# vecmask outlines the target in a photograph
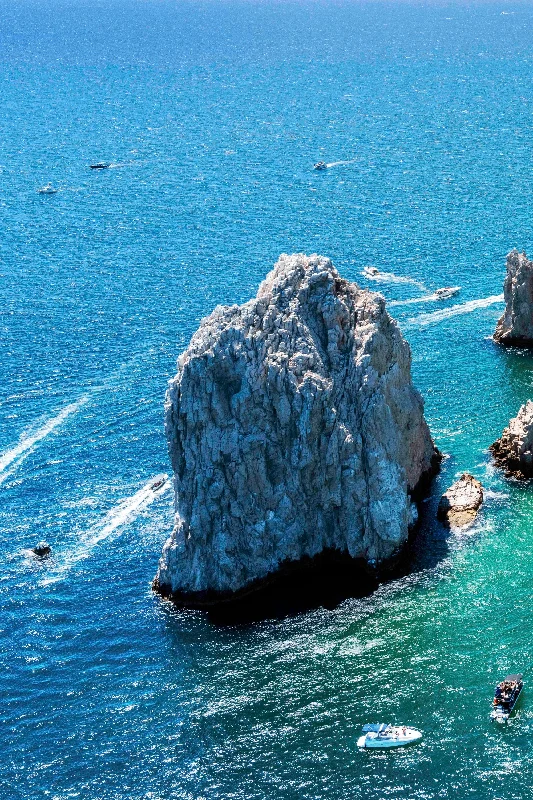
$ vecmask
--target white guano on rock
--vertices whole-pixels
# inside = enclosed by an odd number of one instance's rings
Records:
[[[343,280],[329,259],[318,256],[283,255],[260,287],[256,298],[242,306],[218,307],[202,323],[178,362],[178,373],[169,385],[166,402],[166,432],[174,475],[176,506],[175,528],[164,547],[153,588],[175,598],[236,593],[276,573],[280,566],[333,550],[373,563],[384,562],[400,552],[417,511],[410,494],[436,471],[439,459],[423,415],[423,400],[411,381],[410,347],[385,309],[384,298]]]
[[[494,340],[504,345],[533,346],[533,262],[528,260],[525,253],[520,253],[516,249],[508,253],[506,265],[506,275],[504,283],[504,297],[506,305],[505,312],[498,321],[494,335]]]

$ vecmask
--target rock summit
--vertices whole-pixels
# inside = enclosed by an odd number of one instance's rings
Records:
[[[218,307],[202,323],[178,361],[178,374],[170,381],[166,402],[166,432],[174,476],[176,517],[174,529],[163,550],[153,588],[185,605],[209,605],[258,587],[281,570],[303,564],[325,552],[342,553],[364,564],[380,565],[400,553],[417,512],[413,499],[438,468],[439,458],[423,415],[423,400],[411,381],[411,351],[394,320],[387,313],[383,297],[343,280],[328,258],[300,255],[283,255],[259,288],[256,298],[240,306]]]

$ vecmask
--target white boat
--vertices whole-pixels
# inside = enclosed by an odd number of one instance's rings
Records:
[[[149,487],[152,491],[156,491],[165,485],[168,479],[168,475],[163,473],[154,477],[150,483]]]
[[[452,297],[456,295],[460,292],[461,287],[443,287],[435,291],[435,296],[439,299],[447,299]]]
[[[418,730],[404,726],[395,726],[383,723],[379,724],[368,724],[362,727],[363,734],[357,741],[357,747],[364,749],[387,749],[401,747],[419,742],[422,738],[423,734]]]
[[[379,270],[374,266],[366,266],[363,268],[363,272],[362,274],[368,277],[373,277],[379,275]]]
[[[321,160],[314,165],[314,169],[317,170],[323,170],[327,169],[327,164]]]
[[[39,194],[44,194],[49,195],[57,193],[57,189],[53,187],[51,183],[49,183],[44,186],[40,188],[37,190]]]

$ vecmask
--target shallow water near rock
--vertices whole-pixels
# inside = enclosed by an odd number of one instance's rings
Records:
[[[503,479],[491,466],[487,449],[531,394],[533,355],[524,351],[498,349],[489,339],[500,313],[506,253],[513,247],[533,252],[531,160],[531,10],[525,5],[450,6],[143,3],[104,0],[98,5],[45,1],[0,5],[2,40],[0,170],[2,175],[0,273],[2,299],[0,453],[2,759],[0,765],[1,796],[15,800],[229,798],[479,798],[508,800],[529,796],[533,787],[532,613],[533,557],[533,488]],[[462,286],[459,297],[390,307],[412,345],[414,379],[426,399],[426,417],[439,448],[448,455],[426,514],[430,521],[440,494],[465,469],[483,481],[487,497],[475,525],[456,535],[426,520],[415,548],[413,571],[366,596],[276,620],[220,627],[200,612],[179,612],[153,595],[149,586],[171,524],[172,492],[150,493],[150,478],[169,469],[162,423],[165,385],[198,323],[218,303],[242,303],[250,297],[282,251],[329,255],[343,276],[380,291],[391,301],[413,300],[444,286]],[[393,753],[358,753],[355,744],[362,723],[388,720],[422,728],[422,745]],[[508,726],[490,726],[488,716],[494,683],[510,671],[524,672],[526,688],[518,713]],[[365,265],[374,265],[391,277],[385,283],[361,277]],[[43,539],[53,548],[49,559],[37,560],[29,551]],[[91,172],[88,164],[108,160],[114,168]],[[36,194],[49,181],[59,190],[54,196]]]

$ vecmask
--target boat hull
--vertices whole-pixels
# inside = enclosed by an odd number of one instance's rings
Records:
[[[422,738],[422,733],[418,731],[411,731],[406,737],[392,738],[388,739],[383,737],[376,737],[368,735],[369,734],[360,737],[357,742],[357,746],[361,749],[390,749],[404,747],[419,742]]]

